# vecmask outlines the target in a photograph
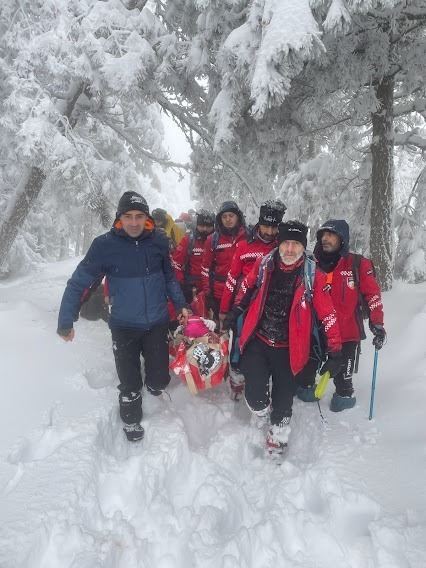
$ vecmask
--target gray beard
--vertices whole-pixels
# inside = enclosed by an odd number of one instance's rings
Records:
[[[289,260],[285,260],[281,254],[280,252],[280,258],[283,264],[284,264],[287,266],[289,266],[295,263],[303,256],[303,251],[298,257],[290,261]]]

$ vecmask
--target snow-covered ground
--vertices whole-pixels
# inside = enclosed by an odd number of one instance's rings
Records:
[[[426,389],[426,285],[410,286],[397,283],[393,291],[385,295],[386,325],[390,338],[379,357],[375,420],[367,421],[373,352],[369,341],[365,343],[356,385],[358,403],[355,409],[336,415],[327,410],[331,387],[322,405],[326,423],[321,420],[317,406],[295,401],[293,425],[288,458],[280,467],[262,456],[260,433],[251,426],[245,404],[230,402],[224,387],[193,397],[179,381],[173,378],[169,389],[171,400],[162,401],[146,395],[144,401],[146,437],[141,444],[132,445],[125,441],[118,418],[115,373],[108,330],[103,322],[77,322],[75,343],[68,345],[55,335],[57,311],[64,285],[76,262],[72,260],[44,267],[29,277],[0,284],[0,360],[1,378],[0,449],[0,568],[303,568],[424,568],[426,564],[426,450],[425,427]]]

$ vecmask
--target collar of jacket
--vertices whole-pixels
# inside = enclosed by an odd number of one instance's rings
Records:
[[[342,257],[347,255],[342,253],[342,249],[331,253],[326,253],[323,249],[321,244],[317,242],[317,243],[314,249],[314,256],[317,260],[320,267],[323,271],[327,273],[333,271],[336,267]]]
[[[154,234],[155,229],[155,225],[152,219],[149,217],[147,221],[144,229],[142,233],[137,237],[132,237],[126,233],[122,227],[121,221],[118,219],[114,222],[113,226],[110,231],[115,235],[132,242],[140,241],[150,237]]]

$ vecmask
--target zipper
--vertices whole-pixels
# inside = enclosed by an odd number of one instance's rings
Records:
[[[147,309],[147,299],[146,286],[143,280],[142,279],[141,285],[143,290],[144,304],[144,309],[145,319],[148,324],[150,322],[149,321]],[[146,267],[145,271],[147,276],[148,274],[149,276],[149,269],[147,259],[146,251],[142,250],[144,256]],[[135,242],[138,253],[141,249],[139,246],[139,242],[137,239]]]

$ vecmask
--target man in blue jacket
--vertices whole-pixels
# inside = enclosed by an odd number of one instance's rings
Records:
[[[119,381],[119,395],[120,415],[124,424],[123,428],[128,440],[135,441],[142,439],[144,431],[140,423],[142,419],[142,400],[141,396],[142,382],[140,356],[142,352],[145,364],[145,386],[152,395],[157,396],[161,394],[170,381],[168,366],[168,298],[172,300],[182,324],[187,317],[186,303],[180,287],[175,278],[170,259],[167,238],[156,230],[146,200],[136,192],[129,191],[124,193],[120,199],[114,225],[110,231],[94,239],[85,257],[77,267],[66,287],[60,307],[57,333],[66,341],[72,341],[74,337],[73,322],[77,320],[80,308],[90,289],[94,287],[106,276],[111,308],[109,324],[112,333],[113,349]]]

